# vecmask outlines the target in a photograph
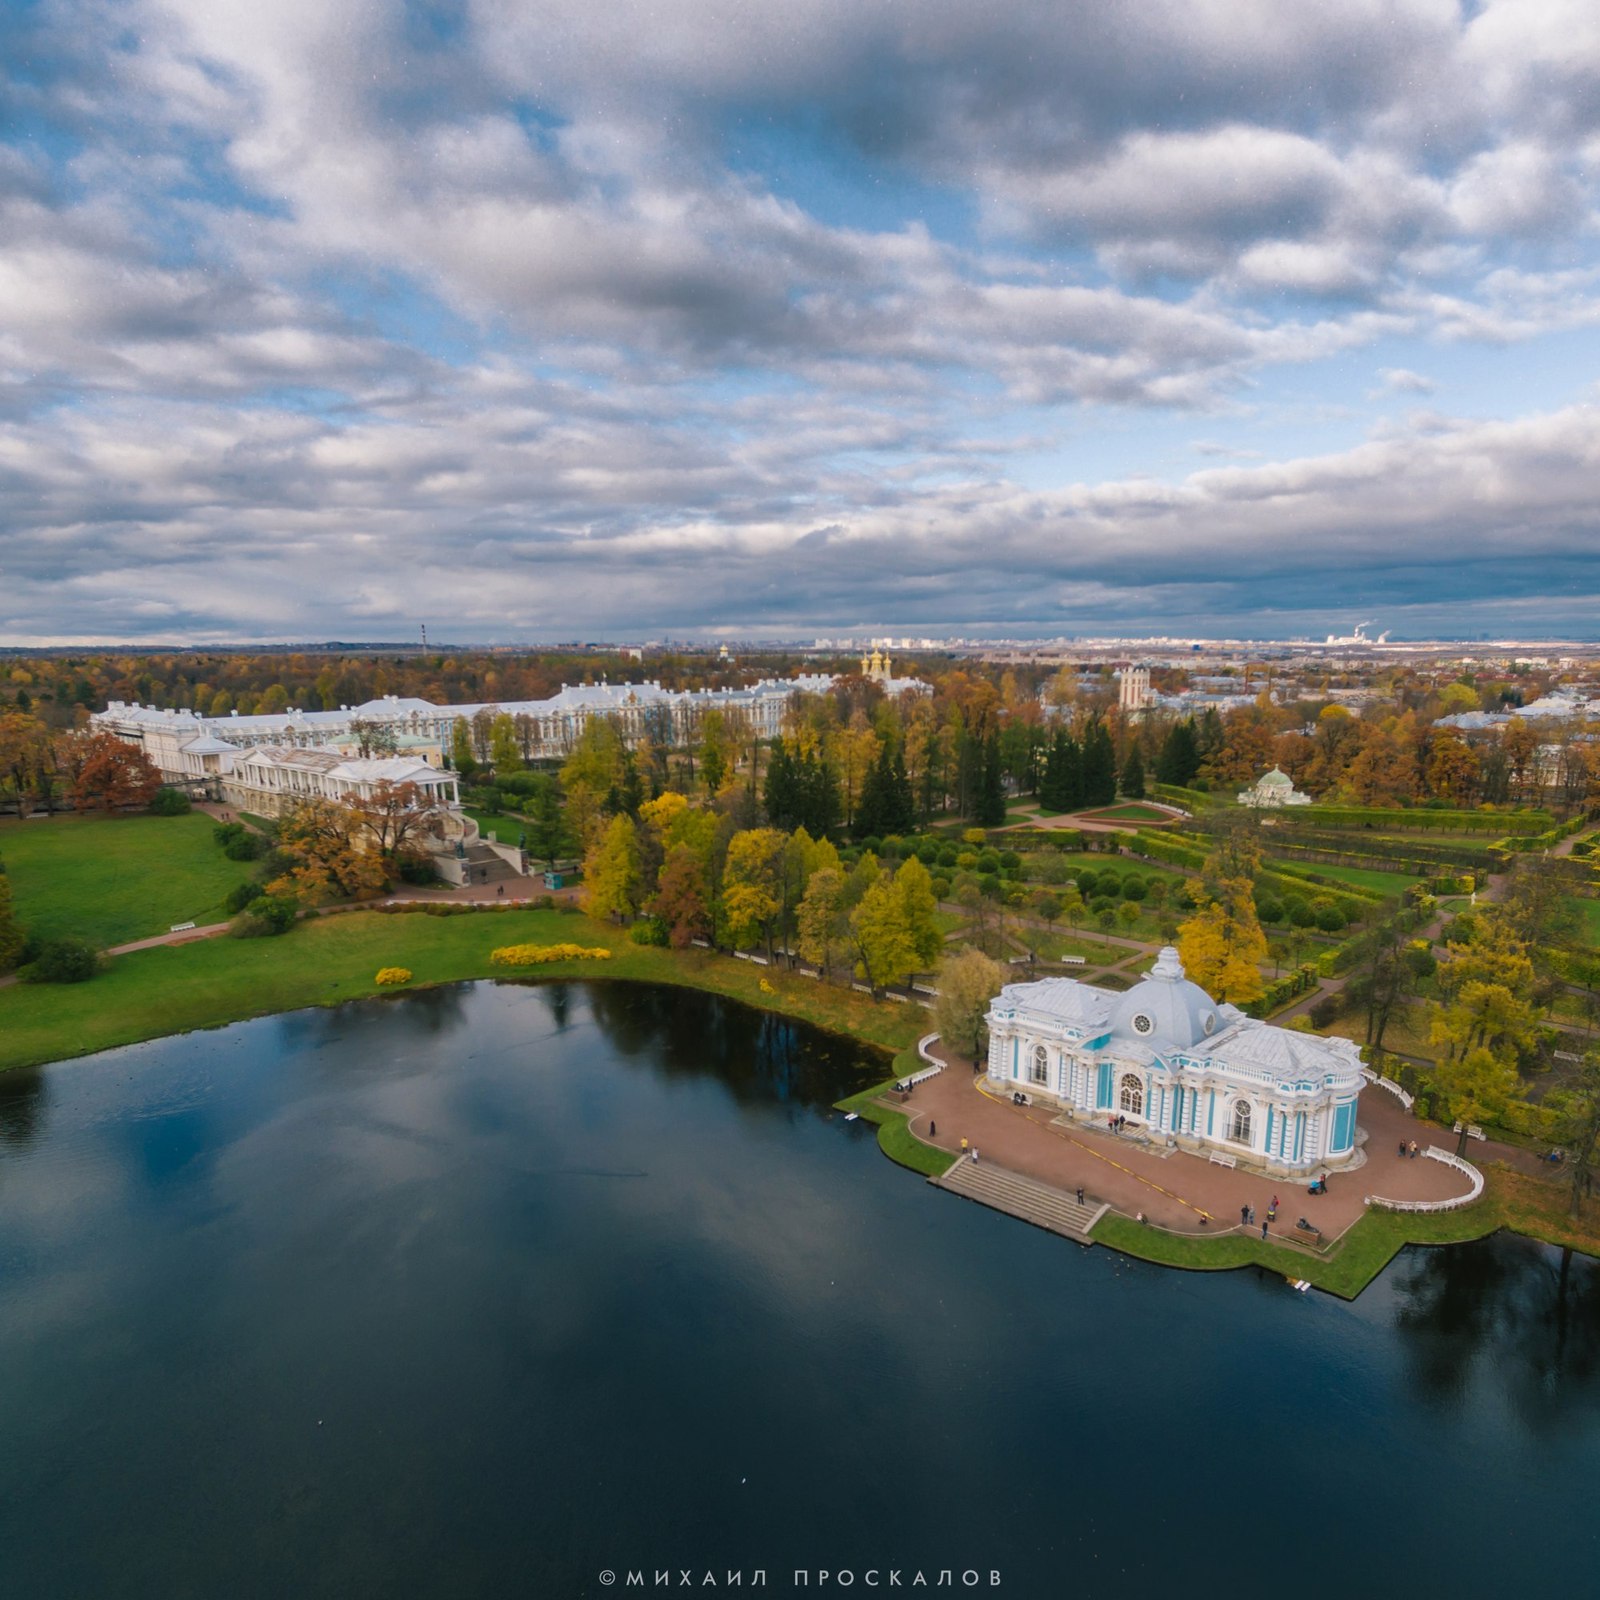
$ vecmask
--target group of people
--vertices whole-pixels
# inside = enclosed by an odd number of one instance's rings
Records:
[[[1408,1141],[1402,1140],[1398,1142],[1398,1157],[1414,1159],[1419,1155],[1419,1148],[1415,1140]]]
[[[1120,1133],[1127,1123],[1126,1115],[1119,1114],[1108,1118],[1108,1130],[1116,1134]]]

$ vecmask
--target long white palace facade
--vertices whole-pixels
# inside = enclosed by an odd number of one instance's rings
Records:
[[[1295,1178],[1363,1162],[1356,1109],[1363,1082],[1360,1054],[1351,1041],[1296,1032],[1248,1017],[1232,1005],[1217,1002],[1186,977],[1176,949],[1167,947],[1146,979],[1121,995],[1066,978],[1006,986],[990,1006],[987,1078],[996,1089],[1025,1093],[1080,1119],[1124,1117],[1132,1128],[1162,1143],[1204,1154],[1224,1154],[1241,1165]]]
[[[723,710],[760,739],[776,738],[795,694],[829,692],[836,680],[830,675],[805,675],[790,679],[768,679],[740,689],[667,690],[658,682],[565,686],[549,700],[444,705],[391,695],[336,710],[208,717],[186,709],[165,709],[114,701],[90,719],[93,727],[140,746],[168,783],[264,814],[275,814],[296,795],[347,799],[380,781],[417,783],[435,804],[459,804],[455,778],[444,771],[456,722],[503,715],[512,717],[530,760],[560,760],[570,754],[591,719],[608,718],[632,747],[649,738],[679,746],[691,741],[709,709]],[[914,679],[895,679],[886,656],[875,654],[862,660],[862,672],[891,693],[926,693],[927,686]],[[361,753],[372,729],[382,729],[393,754],[377,761]]]

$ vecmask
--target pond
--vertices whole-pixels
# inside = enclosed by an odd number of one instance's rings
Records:
[[[1076,1246],[934,1189],[880,1157],[870,1128],[828,1108],[884,1069],[865,1049],[706,995],[622,984],[479,984],[270,1018],[0,1078],[0,1542],[8,1596],[581,1595],[627,1591],[626,1574],[768,1577],[767,1591],[792,1592],[795,1569],[866,1576],[977,1572],[1012,1595],[1145,1595],[1186,1585],[1251,1597],[1303,1584],[1366,1596],[1583,1590],[1599,1553],[1591,1500],[1600,1475],[1600,1269],[1515,1239],[1405,1255],[1353,1305],[1254,1272],[1185,1275]]]

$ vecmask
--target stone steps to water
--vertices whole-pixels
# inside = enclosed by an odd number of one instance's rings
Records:
[[[1079,1204],[1074,1194],[988,1162],[963,1159],[956,1162],[943,1176],[930,1180],[941,1187],[1052,1232],[1086,1245],[1092,1243],[1088,1233],[1106,1207],[1098,1204]]]

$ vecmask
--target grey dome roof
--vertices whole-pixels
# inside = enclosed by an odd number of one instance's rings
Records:
[[[1162,949],[1151,973],[1119,999],[1112,1015],[1112,1034],[1152,1047],[1192,1048],[1218,1031],[1227,1020],[1216,1002],[1197,985],[1187,979],[1176,948],[1169,946]]]
[[[1265,788],[1292,788],[1292,779],[1279,768],[1275,767],[1261,777],[1258,786]]]

